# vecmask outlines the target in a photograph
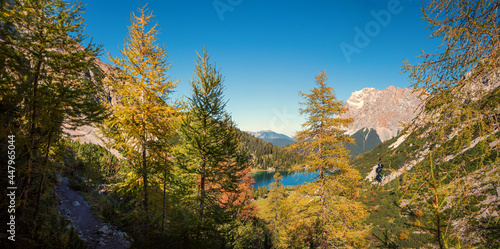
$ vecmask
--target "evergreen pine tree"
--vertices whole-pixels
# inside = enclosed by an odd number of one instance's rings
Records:
[[[198,204],[197,216],[203,230],[213,232],[216,226],[222,227],[236,217],[234,215],[237,207],[232,205],[236,203],[225,203],[221,197],[231,193],[236,193],[240,192],[239,183],[243,176],[243,171],[247,165],[243,163],[239,148],[239,141],[236,128],[229,115],[225,110],[226,102],[223,98],[223,78],[216,66],[209,62],[210,57],[203,48],[202,55],[198,54],[198,58],[194,72],[194,77],[191,82],[192,88],[192,94],[188,101],[188,109],[181,128],[187,153],[192,162],[188,170],[197,176]],[[214,240],[218,238],[210,238]]]

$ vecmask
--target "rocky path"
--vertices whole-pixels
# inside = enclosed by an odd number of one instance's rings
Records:
[[[127,248],[130,246],[130,242],[125,238],[129,238],[126,233],[114,229],[108,224],[103,223],[93,215],[88,204],[79,192],[73,190],[68,187],[68,179],[62,176],[59,183],[55,189],[56,195],[58,196],[59,212],[64,215],[69,222],[71,222],[79,236],[83,239],[89,248],[98,249],[102,248],[117,249]]]

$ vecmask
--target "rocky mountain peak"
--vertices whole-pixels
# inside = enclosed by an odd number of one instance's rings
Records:
[[[350,135],[364,128],[371,128],[375,130],[382,142],[396,136],[401,129],[403,124],[409,122],[415,117],[422,102],[418,96],[418,93],[409,88],[401,88],[390,86],[384,90],[378,90],[374,88],[365,88],[359,91],[353,92],[345,105],[348,109],[347,113],[342,117],[349,117],[354,119],[354,123],[350,125],[346,133]]]

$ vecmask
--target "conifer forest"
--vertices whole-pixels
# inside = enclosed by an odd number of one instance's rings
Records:
[[[158,21],[156,10],[146,3],[136,3],[127,22],[118,53],[111,54],[105,45],[95,43],[86,29],[85,4],[80,1],[50,0],[0,0],[0,195],[0,248],[323,248],[500,248],[500,2],[496,0],[423,0],[420,17],[431,34],[429,38],[440,41],[434,53],[412,54],[419,59],[402,58],[399,69],[422,101],[419,111],[411,121],[403,124],[397,135],[385,141],[378,141],[362,152],[358,141],[369,135],[351,136],[345,132],[357,119],[346,115],[349,107],[335,94],[349,83],[337,82],[337,77],[321,68],[308,77],[309,90],[295,89],[299,98],[298,111],[303,121],[289,146],[277,146],[240,129],[231,112],[232,99],[227,98],[229,79],[201,35],[198,51],[193,51],[191,74],[180,78],[173,76],[178,58],[173,57],[167,40],[161,39],[166,24]],[[313,180],[292,186],[284,184],[285,174],[314,174]],[[271,174],[270,184],[254,187],[258,174]],[[181,86],[189,91],[181,99],[177,93]]]

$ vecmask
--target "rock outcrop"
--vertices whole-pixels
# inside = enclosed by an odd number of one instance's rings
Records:
[[[75,141],[79,141],[83,143],[87,143],[96,144],[102,146],[106,148],[106,144],[107,140],[101,136],[98,128],[94,124],[75,127],[70,124],[66,122],[63,125],[63,131],[66,136]],[[96,58],[94,62],[93,69],[88,71],[85,75],[81,75],[93,81],[100,81],[104,79],[108,75],[117,75],[117,69],[108,64],[104,63],[100,59]],[[103,90],[102,96],[99,96],[99,99],[112,105],[114,105],[118,102],[120,98],[113,92],[111,87],[105,85]],[[109,151],[114,155],[120,158],[122,157],[117,150],[108,148]]]
[[[382,142],[390,139],[398,134],[402,129],[403,124],[410,122],[418,113],[422,102],[419,97],[419,93],[407,88],[397,88],[393,86],[389,86],[386,90],[378,90],[374,88],[365,88],[359,91],[354,91],[344,105],[348,108],[348,112],[343,116],[353,118],[354,122],[348,127],[347,134],[351,135],[364,128],[370,128],[376,130],[379,137]]]

